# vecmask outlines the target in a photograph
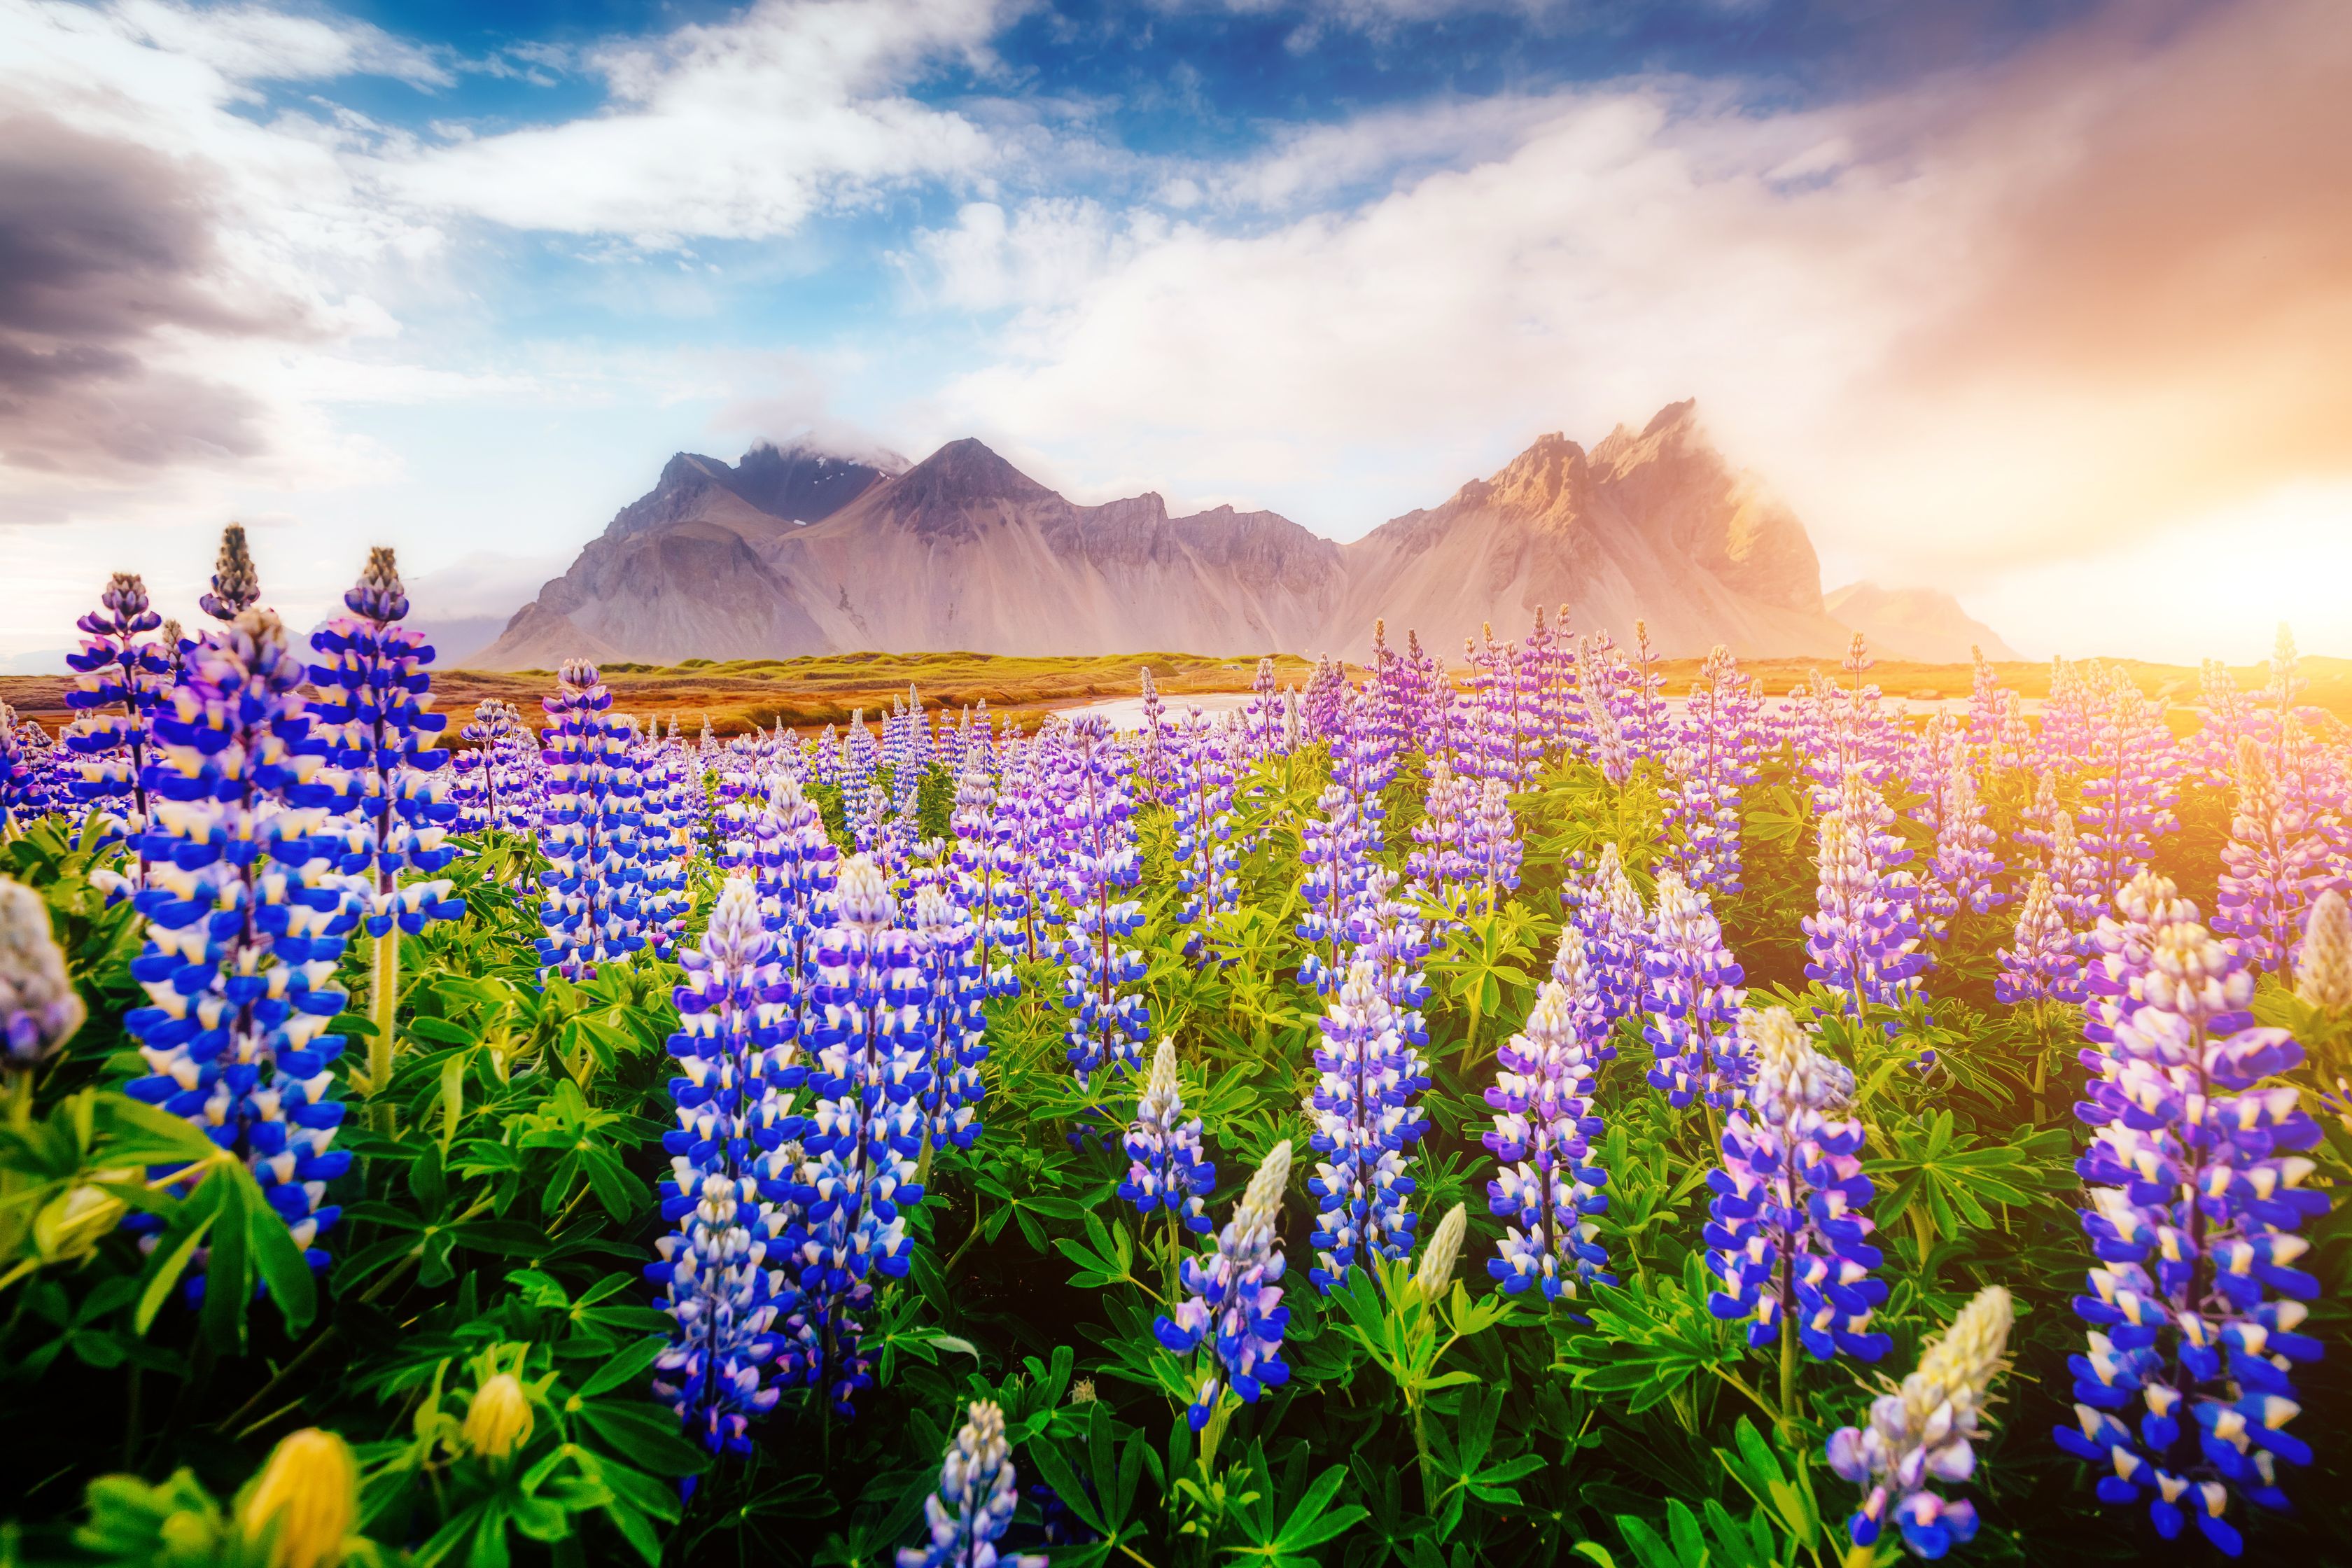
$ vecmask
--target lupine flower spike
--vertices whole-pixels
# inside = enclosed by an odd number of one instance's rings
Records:
[[[1148,1082],[1139,1102],[1136,1119],[1126,1133],[1125,1149],[1130,1160],[1129,1173],[1118,1194],[1148,1219],[1156,1208],[1165,1210],[1171,1220],[1193,1232],[1205,1235],[1213,1226],[1204,1210],[1204,1199],[1214,1184],[1214,1168],[1202,1155],[1201,1120],[1184,1118],[1174,1037],[1163,1036],[1155,1052]]]
[[[1265,1388],[1286,1383],[1290,1371],[1279,1355],[1289,1310],[1281,1305],[1284,1258],[1276,1228],[1291,1167],[1291,1144],[1286,1139],[1274,1146],[1252,1178],[1212,1253],[1185,1260],[1180,1275],[1188,1296],[1172,1315],[1158,1318],[1154,1330],[1162,1345],[1182,1356],[1207,1349],[1187,1418],[1195,1432],[1207,1426],[1227,1386],[1244,1403],[1255,1403]]]
[[[1975,1472],[1974,1441],[1982,1436],[1991,1385],[2005,1368],[2004,1353],[2013,1315],[2009,1291],[1997,1285],[1981,1289],[1942,1333],[1926,1343],[1916,1369],[1872,1405],[1867,1427],[1842,1427],[1826,1445],[1830,1467],[1841,1479],[1865,1489],[1865,1500],[1847,1522],[1849,1539],[1866,1554],[1853,1568],[1868,1568],[1886,1522],[1892,1518],[1908,1549],[1929,1561],[1974,1538],[1978,1524],[1973,1504],[1931,1490],[1928,1482],[1964,1483]]]
[[[1002,1410],[992,1400],[971,1402],[967,1420],[950,1442],[943,1459],[938,1492],[924,1499],[928,1540],[923,1546],[898,1549],[897,1568],[995,1568],[1002,1563],[1016,1568],[1048,1568],[1046,1556],[1031,1554],[1001,1557],[993,1545],[1012,1521],[1020,1496]]]
[[[65,958],[55,940],[47,906],[37,894],[16,881],[0,876],[0,1064],[12,1075],[29,1069],[55,1053],[79,1029],[86,1017],[85,1006],[67,974]]]

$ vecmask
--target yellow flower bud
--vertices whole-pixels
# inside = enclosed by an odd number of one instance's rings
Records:
[[[351,1450],[341,1436],[317,1428],[305,1428],[281,1439],[238,1506],[238,1523],[247,1542],[268,1541],[268,1568],[334,1568],[342,1559],[358,1516],[358,1467]]]
[[[520,1381],[511,1373],[501,1373],[484,1382],[475,1393],[461,1430],[468,1449],[489,1459],[502,1459],[528,1442],[534,1427],[535,1418],[530,1401]]]
[[[1458,1204],[1442,1218],[1428,1243],[1415,1278],[1423,1300],[1433,1301],[1444,1293],[1451,1282],[1466,1227],[1465,1205]]]
[[[89,1256],[100,1239],[114,1229],[125,1208],[121,1200],[101,1187],[85,1184],[74,1187],[45,1205],[33,1221],[32,1239],[44,1264],[73,1261]]]

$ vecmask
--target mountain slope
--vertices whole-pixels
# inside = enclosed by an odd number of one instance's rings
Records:
[[[1849,584],[1828,595],[1824,602],[1829,612],[1842,622],[1864,635],[1874,650],[1896,658],[1936,663],[1967,662],[1974,647],[1993,661],[2012,661],[2021,657],[1989,626],[1969,616],[1953,596],[1940,590],[1916,587],[1889,590],[1867,581]]]
[[[1625,638],[1637,617],[1645,620],[1654,647],[1666,655],[1700,654],[1718,641],[1742,655],[1832,652],[1847,635],[1822,608],[1818,561],[1801,522],[1749,479],[1732,470],[1699,431],[1690,402],[1668,405],[1638,436],[1621,426],[1589,453],[1559,434],[1546,436],[1490,479],[1470,482],[1440,507],[1397,517],[1349,547],[1349,589],[1321,637],[1332,648],[1360,649],[1375,616],[1418,631],[1425,646],[1449,651],[1489,622],[1517,629],[1539,607],[1569,606],[1571,631],[1608,630]]]
[[[1687,401],[1667,406],[1637,433],[1621,426],[1589,452],[1559,434],[1543,437],[1494,477],[1467,484],[1440,506],[1402,515],[1344,547],[1272,512],[1209,511],[1172,518],[1156,492],[1085,507],[1036,482],[978,440],[955,440],[903,472],[763,445],[736,465],[687,453],[672,458],[653,491],[622,510],[562,576],[549,582],[476,662],[491,668],[545,668],[572,654],[658,663],[868,650],[1089,655],[1176,647],[1216,656],[1266,651],[1361,653],[1377,617],[1447,653],[1486,624],[1515,636],[1537,610],[1568,606],[1570,629],[1629,636],[1641,618],[1661,654],[1699,654],[1718,641],[1745,655],[1837,653],[1850,634],[1823,602],[1815,551],[1797,517],[1716,452]],[[1922,637],[1941,622],[1923,609],[1910,614]]]

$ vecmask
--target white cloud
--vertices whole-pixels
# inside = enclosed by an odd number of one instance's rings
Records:
[[[1005,14],[996,0],[765,0],[727,23],[684,26],[652,42],[614,45],[587,58],[608,82],[614,106],[601,114],[438,146],[402,149],[385,161],[383,178],[413,203],[519,228],[625,236],[646,247],[669,247],[684,236],[761,239],[792,232],[822,209],[856,205],[906,181],[976,177],[992,163],[997,146],[984,127],[960,111],[929,106],[904,89],[946,58],[984,63],[986,44]]]

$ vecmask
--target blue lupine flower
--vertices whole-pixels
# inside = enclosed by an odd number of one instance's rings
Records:
[[[1350,1268],[1370,1258],[1402,1258],[1412,1251],[1416,1217],[1407,1206],[1416,1184],[1408,1173],[1412,1151],[1430,1125],[1416,1099],[1430,1082],[1423,1058],[1399,1032],[1398,1021],[1384,993],[1380,967],[1360,953],[1351,961],[1347,979],[1328,1005],[1314,1060],[1318,1076],[1310,1101],[1316,1126],[1308,1144],[1322,1157],[1307,1184],[1322,1206],[1311,1241],[1318,1258],[1309,1280],[1325,1292],[1346,1279]]]
[[[2083,966],[2076,940],[2058,909],[2049,875],[2036,871],[2020,909],[2012,947],[1997,951],[2002,968],[1995,982],[1996,999],[2006,1005],[2080,1001],[2084,998]]]
[[[1700,1096],[1718,1110],[1734,1103],[1745,1076],[1734,1026],[1745,999],[1744,972],[1723,944],[1721,928],[1705,894],[1688,887],[1674,870],[1658,874],[1655,916],[1643,965],[1649,987],[1643,1030],[1655,1058],[1646,1078],[1678,1110]]]
[[[1927,876],[1917,904],[1925,934],[1940,941],[1949,937],[1950,922],[1963,909],[1982,914],[2003,901],[1995,879],[2006,867],[1993,850],[1997,836],[1985,820],[1985,805],[1978,791],[1976,773],[1965,746],[1956,747],[1937,795],[1935,811],[1936,844]]]
[[[1915,992],[1927,956],[1920,952],[1911,874],[1899,868],[1911,854],[1891,830],[1895,816],[1859,769],[1849,769],[1832,808],[1820,818],[1817,910],[1800,921],[1807,939],[1807,976],[1846,994],[1846,1010],[1857,1014],[1869,1005],[1897,1005]]]
[[[1204,1352],[1194,1374],[1194,1396],[1186,1415],[1195,1433],[1208,1425],[1228,1386],[1244,1403],[1255,1403],[1265,1389],[1286,1384],[1290,1371],[1279,1353],[1289,1314],[1281,1302],[1285,1260],[1276,1226],[1291,1165],[1291,1144],[1286,1139],[1273,1147],[1252,1177],[1213,1251],[1185,1260],[1179,1274],[1188,1296],[1172,1313],[1155,1320],[1155,1334],[1164,1346],[1181,1356]]]
[[[645,1271],[662,1290],[656,1303],[673,1318],[671,1342],[656,1362],[655,1393],[677,1413],[684,1427],[715,1452],[749,1452],[749,1419],[774,1408],[782,1385],[770,1372],[786,1348],[775,1320],[797,1281],[787,1237],[793,1214],[772,1178],[762,1181],[762,1161],[798,1135],[802,1120],[790,1113],[791,1094],[807,1074],[797,1060],[796,1025],[772,935],[763,928],[753,885],[738,876],[725,884],[699,947],[680,952],[687,981],[675,990],[682,1026],[667,1044],[682,1072],[669,1082],[678,1125],[664,1136],[673,1173],[658,1188],[663,1215],[676,1228],[655,1244],[660,1258]]]
[[[1468,815],[1475,807],[1474,786],[1457,777],[1441,753],[1431,751],[1422,817],[1411,829],[1415,847],[1406,854],[1406,870],[1416,895],[1425,905],[1455,918],[1468,911],[1473,872],[1465,847]]]
[[[1485,779],[1474,808],[1467,813],[1463,832],[1463,853],[1475,906],[1486,910],[1500,910],[1506,893],[1517,888],[1523,848],[1507,800],[1507,785],[1497,778]]]
[[[1338,987],[1344,974],[1351,920],[1363,902],[1372,852],[1381,842],[1384,812],[1380,795],[1382,758],[1376,740],[1342,734],[1333,740],[1333,777],[1318,799],[1318,816],[1304,824],[1301,855],[1303,900],[1307,911],[1297,931],[1307,949],[1299,971],[1299,982],[1326,995]]]
[[[1615,1059],[1615,1047],[1608,1042],[1607,1028],[1617,1020],[1642,1013],[1648,996],[1643,957],[1651,946],[1651,918],[1624,868],[1617,844],[1604,842],[1591,873],[1573,878],[1563,891],[1570,920],[1584,937],[1583,951],[1591,961],[1596,995],[1604,1023],[1600,1049],[1602,1061]],[[1568,982],[1556,969],[1554,978]]]
[[[29,743],[28,726],[21,725],[14,709],[0,701],[0,842],[13,837],[27,821],[47,812],[48,804],[45,775],[46,758]]]
[[[548,795],[541,815],[540,843],[550,867],[541,876],[541,922],[545,931],[538,945],[542,967],[573,980],[642,949],[639,785],[635,776],[632,725],[608,714],[613,700],[593,663],[570,659],[560,668],[558,695],[541,701],[551,721],[543,731]]]
[[[1864,1503],[1847,1521],[1848,1538],[1866,1553],[1877,1543],[1890,1517],[1908,1549],[1931,1561],[1974,1538],[1978,1523],[1973,1505],[1966,1500],[1949,1500],[1929,1488],[1929,1481],[1964,1482],[1975,1472],[1974,1441],[1981,1436],[1991,1384],[2000,1373],[2014,1311],[2007,1289],[1988,1285],[1963,1308],[1945,1332],[1927,1341],[1915,1371],[1873,1403],[1867,1427],[1841,1427],[1825,1448],[1831,1468],[1842,1479],[1866,1489]]]
[[[2262,747],[2250,735],[2239,739],[2236,764],[2237,794],[2230,842],[2224,847],[2214,924],[2253,971],[2283,975],[2290,972],[2299,933],[2317,896],[2344,882],[2339,868],[2331,864],[2325,830],[2336,826],[2332,814],[2315,815],[2283,783]],[[2283,722],[2282,746],[2292,755],[2303,751],[2300,722],[2290,714]]]
[[[933,886],[916,889],[913,922],[927,998],[928,1084],[921,1097],[928,1146],[969,1150],[983,1131],[977,1113],[985,1091],[979,1066],[987,1057],[986,984],[974,957],[977,928],[946,892]]]
[[[1598,1013],[1580,935],[1572,925],[1562,933],[1563,957],[1574,988],[1549,979],[1541,984],[1524,1027],[1499,1048],[1496,1083],[1485,1092],[1495,1125],[1481,1140],[1500,1163],[1498,1176],[1487,1184],[1490,1208],[1508,1227],[1487,1270],[1510,1294],[1538,1287],[1548,1304],[1564,1295],[1573,1300],[1586,1282],[1612,1283],[1595,1216],[1607,1212],[1606,1171],[1591,1163],[1591,1141],[1604,1130],[1591,1108]]]
[[[872,1275],[902,1278],[909,1266],[905,1213],[924,1195],[916,1177],[924,1124],[921,1097],[928,1086],[925,991],[918,937],[893,926],[898,908],[886,879],[869,856],[856,855],[843,864],[833,899],[835,923],[816,937],[811,961],[816,1058],[810,1077],[814,1106],[803,1135],[805,1157],[795,1197],[807,1215],[801,1252],[801,1301],[793,1318],[799,1373],[820,1389],[838,1414],[852,1415],[854,1394],[872,1382],[859,1317],[872,1297]]]
[[[1686,882],[1694,888],[1734,895],[1741,890],[1742,843],[1742,792],[1757,779],[1759,706],[1754,683],[1742,677],[1728,651],[1719,644],[1710,651],[1687,704],[1689,731],[1685,742],[1668,752],[1667,817],[1674,835],[1673,855]]]
[[[982,1400],[968,1405],[968,1419],[950,1442],[942,1464],[939,1491],[924,1500],[929,1541],[925,1546],[898,1549],[897,1568],[996,1568],[1001,1563],[1014,1568],[1047,1568],[1045,1555],[999,1556],[994,1545],[1010,1523],[1018,1505],[1019,1490],[1002,1411],[993,1401]]]
[[[1201,1119],[1185,1120],[1173,1037],[1163,1037],[1156,1050],[1147,1085],[1139,1098],[1136,1118],[1127,1131],[1123,1145],[1130,1162],[1128,1177],[1118,1189],[1120,1198],[1133,1205],[1145,1219],[1160,1209],[1194,1233],[1206,1234],[1212,1227],[1203,1205],[1214,1184],[1214,1166],[1203,1158]]]
[[[985,996],[1002,998],[1019,994],[1019,982],[1012,959],[1019,944],[1022,900],[1013,826],[985,735],[984,710],[981,732],[966,743],[958,774],[951,826],[955,837],[953,858],[955,896],[974,929],[973,961],[980,973]]]
[[[1136,989],[1147,970],[1140,952],[1126,943],[1143,925],[1140,901],[1118,896],[1138,885],[1141,873],[1123,751],[1097,719],[1073,726],[1072,790],[1064,811],[1062,837],[1067,855],[1063,896],[1068,911],[1064,1005],[1071,1013],[1066,1030],[1069,1059],[1082,1086],[1107,1066],[1138,1067],[1150,1028],[1149,1000]]]
[[[2159,1535],[2174,1537],[2192,1516],[2206,1539],[2230,1556],[2242,1552],[2242,1534],[2225,1516],[2232,1493],[2261,1508],[2285,1508],[2277,1465],[2311,1463],[2309,1446],[2284,1429],[2297,1412],[2291,1370],[2321,1355],[2320,1342],[2297,1331],[2320,1285],[2294,1264],[2310,1245],[2294,1231],[2328,1209],[2327,1193],[2303,1185],[2315,1166],[2301,1154],[2321,1137],[2293,1086],[2268,1082],[2301,1065],[2304,1050],[2284,1030],[2252,1026],[2252,977],[2165,881],[2142,871],[2118,900],[2123,921],[2103,919],[2097,937],[2107,1004],[2092,1016],[2101,1048],[2084,1054],[2094,1076],[2076,1115],[2096,1131],[2077,1167],[2093,1200],[2082,1219],[2097,1261],[2074,1310],[2091,1328],[2089,1354],[2073,1357],[2077,1425],[2055,1431],[2059,1446],[2099,1467],[2098,1497],[2111,1505],[2145,1503]],[[2123,1418],[2136,1404],[2143,1409],[2136,1426]]]
[[[1888,1349],[1889,1336],[1869,1331],[1873,1311],[1889,1294],[1884,1282],[1869,1278],[1884,1258],[1867,1241],[1873,1224],[1863,1211],[1873,1193],[1858,1155],[1865,1131],[1859,1120],[1832,1118],[1853,1090],[1852,1071],[1822,1053],[1785,1008],[1744,1013],[1742,1029],[1750,1076],[1745,1103],[1730,1111],[1722,1139],[1722,1164],[1707,1175],[1714,1197],[1704,1236],[1723,1289],[1709,1296],[1709,1310],[1718,1318],[1748,1321],[1751,1347],[1777,1343],[1786,1318],[1808,1353],[1822,1361],[1842,1353],[1874,1363]]]
[[[0,876],[0,1067],[11,1075],[33,1068],[60,1049],[86,1021],[86,1007],[68,976],[64,955],[56,942],[47,905],[36,892],[11,879]]]
[[[191,653],[185,679],[156,713],[152,820],[141,844],[151,874],[133,901],[148,924],[148,940],[131,972],[149,997],[122,1019],[149,1070],[125,1091],[190,1121],[246,1163],[316,1268],[327,1258],[313,1244],[341,1212],[323,1201],[327,1185],[349,1167],[350,1154],[329,1148],[344,1115],[331,1067],[345,1041],[323,1031],[346,1003],[333,978],[356,916],[357,896],[335,864],[341,847],[320,808],[291,805],[316,761],[303,754],[310,722],[299,690],[307,674],[275,613],[250,609]],[[152,1216],[138,1215],[131,1226],[152,1228]]]
[[[455,919],[465,913],[447,879],[400,882],[404,871],[432,878],[456,858],[457,847],[444,840],[459,810],[447,795],[449,752],[427,741],[446,727],[446,716],[431,712],[429,665],[435,653],[421,635],[398,625],[409,609],[391,549],[376,548],[357,584],[343,597],[350,614],[333,617],[311,635],[311,647],[324,661],[310,664],[309,677],[321,695],[312,708],[318,746],[328,765],[315,778],[318,803],[353,819],[350,845],[341,868],[366,888],[365,929],[379,938],[396,926],[413,934],[428,921]]]
[[[226,526],[209,591],[200,596],[199,605],[206,613],[225,625],[233,624],[244,611],[258,602],[257,576],[243,526],[233,522]]]

